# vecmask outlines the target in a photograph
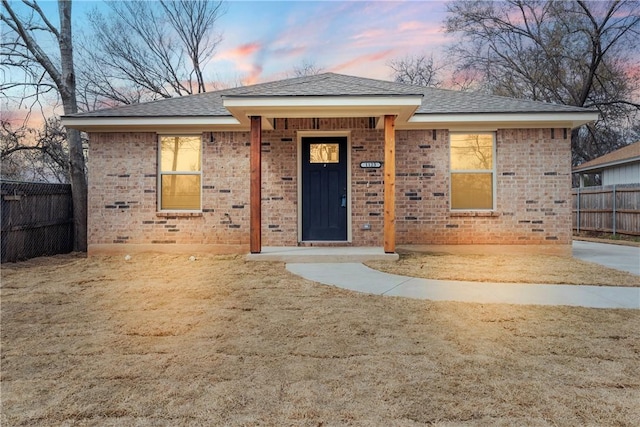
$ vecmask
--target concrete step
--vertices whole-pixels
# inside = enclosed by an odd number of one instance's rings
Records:
[[[332,247],[322,246],[320,247],[263,247],[261,253],[257,254],[250,254],[246,255],[246,261],[271,261],[291,263],[359,263],[369,261],[396,261],[400,258],[397,253],[385,253],[382,247]]]

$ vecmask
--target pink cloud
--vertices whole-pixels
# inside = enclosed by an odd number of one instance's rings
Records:
[[[217,55],[216,59],[223,59],[236,60],[247,57],[252,55],[261,49],[262,45],[258,42],[251,42],[249,43],[243,44],[235,48],[222,52]]]
[[[336,72],[342,71],[365,63],[377,62],[388,58],[396,52],[392,49],[387,49],[382,51],[370,54],[364,54],[346,62],[330,67],[330,70]]]
[[[394,27],[384,28],[380,28],[373,30],[366,30],[349,38],[348,48],[353,51],[377,48],[391,48],[396,49],[396,55],[402,55],[418,48],[422,51],[438,49],[450,39],[450,36],[443,32],[438,24],[413,21],[405,21],[397,23]]]
[[[398,27],[399,32],[400,31],[406,31],[423,30],[430,27],[430,26],[418,21],[409,21],[407,22],[401,22]]]
[[[258,64],[253,64],[253,66],[247,76],[242,79],[242,83],[245,85],[250,85],[258,83],[261,81],[260,77],[262,73],[263,69],[263,66]]]
[[[378,39],[387,35],[387,31],[382,29],[369,29],[353,36],[352,35],[352,39],[356,40],[365,39],[370,39],[374,38]]]

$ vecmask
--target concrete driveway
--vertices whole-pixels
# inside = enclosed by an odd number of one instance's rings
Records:
[[[640,275],[640,247],[629,246],[582,241],[574,240],[572,247],[573,256],[582,260],[600,264],[612,268]]]

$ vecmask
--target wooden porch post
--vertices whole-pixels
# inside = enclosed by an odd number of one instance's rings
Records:
[[[395,157],[395,116],[391,115],[385,115],[384,120],[384,192],[384,249],[385,253],[395,253]]]
[[[251,116],[250,145],[250,253],[261,253],[261,116]]]

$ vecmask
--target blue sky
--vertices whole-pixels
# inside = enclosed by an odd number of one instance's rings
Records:
[[[438,53],[450,38],[442,32],[442,23],[446,15],[446,1],[353,1],[227,1],[227,12],[220,18],[218,28],[224,37],[207,69],[207,77],[211,80],[242,82],[246,84],[283,78],[296,66],[307,60],[328,71],[389,80],[392,72],[386,64],[391,59],[409,54]],[[73,1],[74,33],[79,34],[85,29],[86,15],[93,7],[103,8],[105,1]],[[42,7],[53,22],[57,22],[57,2],[52,0],[39,0]]]

